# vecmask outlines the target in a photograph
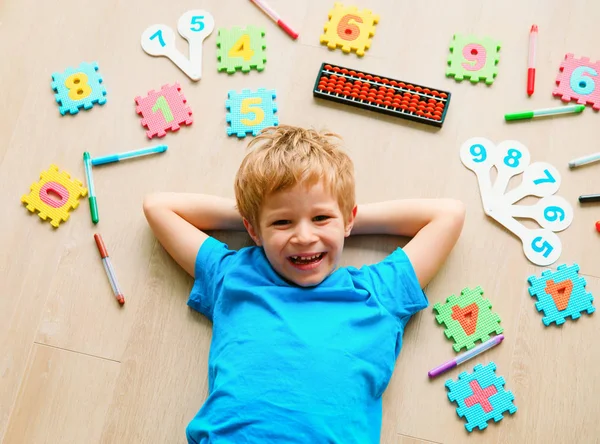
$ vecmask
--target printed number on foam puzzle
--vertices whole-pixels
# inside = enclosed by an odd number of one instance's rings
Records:
[[[594,110],[600,110],[600,61],[592,63],[586,56],[579,59],[575,58],[573,54],[566,54],[565,58],[560,67],[560,72],[556,80],[557,87],[553,91],[553,96],[561,97],[564,102],[576,100],[578,104],[591,105]]]
[[[489,38],[479,38],[471,36],[454,35],[450,48],[451,54],[448,59],[448,66],[446,72],[447,77],[453,76],[458,82],[468,78],[473,84],[483,80],[487,84],[492,84],[498,72],[497,65],[499,61],[499,57],[500,43]]]
[[[135,111],[142,116],[141,124],[149,129],[146,133],[148,138],[152,139],[155,135],[159,137],[164,137],[167,130],[176,131],[180,129],[180,125],[189,125],[193,123],[192,113],[178,83],[171,86],[165,85],[158,92],[153,90],[149,92],[147,96],[143,98],[139,96],[135,98],[137,106]]]
[[[325,34],[321,35],[320,42],[322,44],[326,43],[329,49],[333,50],[339,47],[346,53],[350,53],[353,49],[358,56],[363,56],[365,52],[370,46],[371,42],[370,38],[375,34],[375,26],[379,20],[379,15],[371,13],[373,11],[367,9],[360,11],[355,7],[346,7],[340,3],[335,3],[333,9],[329,11],[328,16],[329,20],[324,26]]]
[[[97,63],[87,63],[83,62],[76,68],[68,68],[62,73],[53,73],[52,76],[53,81],[51,85],[52,89],[56,92],[55,99],[59,106],[59,112],[64,116],[67,112],[76,115],[81,107],[88,111],[95,104],[103,105],[106,101],[106,90],[102,84],[103,79],[97,72],[99,68]]]
[[[266,59],[266,52],[265,33],[264,29],[253,26],[248,26],[245,28],[219,29],[218,33],[217,42],[218,72],[225,71],[230,74],[235,73],[238,69],[244,72],[248,72],[252,69],[259,71],[264,70]]]
[[[573,208],[564,198],[554,195],[560,187],[561,177],[557,169],[552,165],[545,162],[535,162],[530,164],[530,155],[527,147],[517,141],[511,140],[504,141],[497,145],[484,138],[473,138],[465,142],[460,149],[460,156],[462,163],[477,175],[484,212],[516,235],[522,242],[525,255],[532,263],[543,266],[552,264],[559,258],[562,251],[562,244],[555,232],[565,230],[573,221]],[[525,196],[534,196],[543,198],[534,205],[516,205]],[[516,220],[522,218],[535,220],[542,228],[538,229],[530,229]],[[511,178],[523,173],[521,184],[509,191],[505,191]],[[491,167],[497,169],[497,177],[493,186],[491,180]]]
[[[231,124],[227,129],[227,135],[233,135],[234,134],[241,138],[246,137],[247,132],[255,136],[264,128],[278,125],[278,117],[274,115],[277,110],[277,106],[274,101],[277,93],[273,90],[267,90],[262,88],[255,91],[251,91],[245,88],[240,94],[230,90],[226,102],[226,107],[229,111],[226,118],[227,122]]]
[[[81,181],[74,179],[65,171],[60,171],[56,165],[52,164],[48,170],[43,171],[40,175],[40,181],[32,184],[30,189],[30,193],[21,197],[21,202],[25,204],[30,212],[38,211],[39,217],[43,220],[49,219],[52,226],[57,228],[61,222],[66,222],[70,215],[70,211],[78,207],[80,198],[86,196],[87,190],[83,185]]]

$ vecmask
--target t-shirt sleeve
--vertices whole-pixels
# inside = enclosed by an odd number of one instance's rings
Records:
[[[407,255],[400,247],[379,263],[363,267],[361,271],[365,272],[372,286],[374,295],[384,307],[388,311],[398,319],[403,329],[412,316],[428,306],[428,300],[420,285],[412,265]]]
[[[224,273],[230,265],[237,251],[229,250],[228,246],[212,237],[208,237],[200,247],[196,257],[195,266],[195,279],[187,304],[193,309],[203,314],[212,321],[213,315],[214,307],[222,286]]]

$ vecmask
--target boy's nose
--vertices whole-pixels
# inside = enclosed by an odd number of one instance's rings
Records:
[[[299,244],[309,244],[315,242],[317,239],[313,229],[309,223],[303,222],[299,222],[295,228],[294,237],[294,241]]]

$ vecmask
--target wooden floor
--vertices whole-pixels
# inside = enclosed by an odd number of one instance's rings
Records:
[[[600,217],[599,206],[581,207],[576,199],[581,194],[600,192],[599,165],[569,171],[567,161],[598,150],[599,115],[589,108],[581,115],[506,125],[503,113],[561,105],[551,94],[561,61],[567,52],[600,60],[597,27],[600,5],[596,0],[509,0],[502,2],[365,0],[354,3],[381,15],[371,47],[363,58],[328,49],[318,41],[333,2],[268,0],[272,7],[300,31],[300,38],[294,42],[247,0],[171,2],[151,0],[60,1],[6,0],[0,3],[0,80],[4,88],[0,105],[0,198],[3,203],[0,233],[0,441],[6,444],[119,443],[185,443],[185,426],[199,409],[207,393],[207,357],[211,336],[211,323],[185,305],[192,282],[156,243],[142,214],[142,199],[148,192],[172,190],[233,196],[233,177],[249,141],[226,136],[226,99],[228,90],[275,88],[281,123],[327,128],[342,134],[356,164],[358,202],[411,197],[454,197],[465,201],[468,211],[464,232],[448,262],[426,291],[432,305],[411,320],[392,381],[385,394],[381,443],[600,443],[600,357],[596,341],[600,332],[599,314],[545,328],[529,294],[527,278],[544,270],[526,260],[519,239],[483,214],[475,175],[460,163],[459,148],[466,139],[480,135],[496,142],[513,138],[528,146],[533,161],[548,161],[562,174],[561,195],[574,205],[573,225],[559,234],[564,250],[554,265],[577,263],[591,293],[600,296],[600,239],[593,226]],[[450,108],[442,130],[313,98],[311,92],[321,62],[332,63],[453,92]],[[94,168],[100,224],[92,225],[86,199],[57,230],[27,211],[18,200],[53,162],[84,182],[82,154],[86,150],[97,156],[160,143],[170,146],[165,154]],[[434,303],[479,284],[501,318],[506,338],[502,345],[431,382],[426,371],[456,355],[431,311]],[[445,380],[493,360],[519,410],[481,432],[468,433],[446,395]],[[197,7],[213,13],[216,30],[204,41],[204,78],[194,83],[167,59],[149,57],[140,47],[141,33],[152,23],[163,23],[175,29],[180,15]],[[454,32],[493,37],[502,43],[497,77],[492,86],[445,78],[445,65]],[[194,124],[149,142],[135,112],[134,97],[178,81],[193,111]],[[60,116],[51,88],[51,74],[84,61],[97,61],[107,90],[107,103],[73,116]],[[249,23],[266,27],[267,61],[265,71],[231,75],[217,72],[216,29]],[[343,264],[361,265],[381,259],[394,248],[399,239],[368,237],[349,239]],[[127,300],[122,308],[115,302],[92,237],[95,232],[102,233]],[[534,22],[540,25],[536,93],[529,99],[525,92],[529,27]],[[246,235],[214,233],[235,248],[250,242]],[[187,43],[177,35],[177,47],[187,56]]]

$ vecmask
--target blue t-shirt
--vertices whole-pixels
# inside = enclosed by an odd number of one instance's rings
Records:
[[[246,443],[270,444],[379,443],[382,417],[382,395],[390,380],[401,345],[404,328],[410,317],[427,306],[428,302],[406,254],[399,248],[380,263],[368,266],[339,268],[316,287],[304,288],[290,284],[273,270],[261,247],[249,247],[234,251],[210,236],[199,249],[195,266],[195,282],[187,304],[213,321],[213,333],[208,366],[209,393],[206,401],[186,429],[188,441],[195,444]]]

